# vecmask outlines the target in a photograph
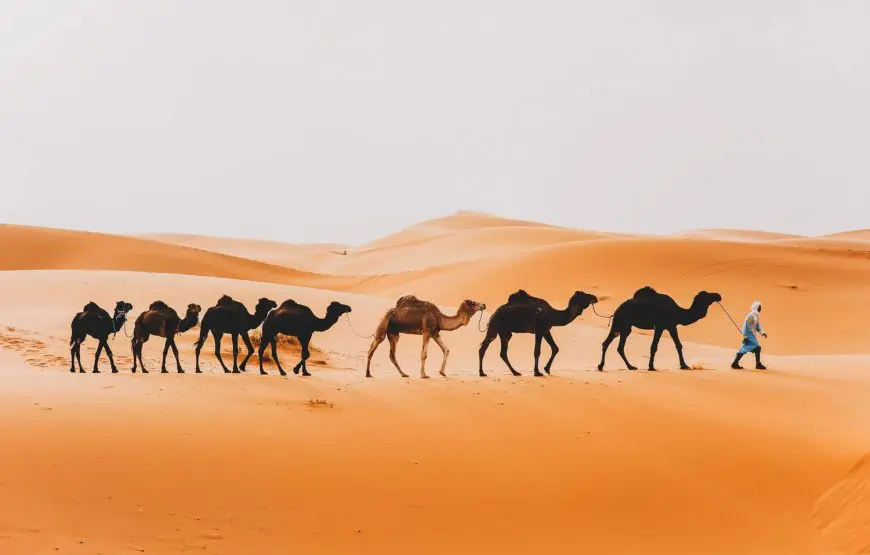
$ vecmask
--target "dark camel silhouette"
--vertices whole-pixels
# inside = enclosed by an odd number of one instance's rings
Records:
[[[135,323],[133,338],[131,344],[133,355],[133,374],[137,369],[137,357],[141,367],[142,373],[148,373],[142,359],[142,352],[143,344],[148,341],[150,335],[154,335],[165,339],[162,361],[161,373],[167,373],[166,364],[167,353],[171,347],[176,361],[178,373],[185,373],[179,361],[178,349],[175,342],[175,335],[187,331],[197,325],[201,308],[198,304],[189,304],[184,319],[180,318],[177,312],[162,301],[158,300],[152,303],[147,311],[140,314]]]
[[[248,333],[249,330],[257,328],[265,319],[269,311],[277,307],[277,302],[267,298],[260,298],[256,306],[254,314],[250,314],[243,304],[224,294],[216,304],[205,312],[200,325],[200,335],[198,340],[195,344],[196,364],[196,373],[201,373],[199,362],[200,351],[209,333],[213,335],[215,346],[215,354],[225,373],[231,373],[222,360],[220,352],[221,339],[224,333],[232,334],[233,352],[233,373],[238,373],[245,370],[245,365],[254,352]],[[238,346],[238,339],[240,335],[249,351],[241,364],[237,364]]]
[[[79,369],[81,373],[85,372],[82,366],[80,354],[81,344],[89,335],[99,341],[95,357],[93,373],[99,373],[98,363],[101,352],[105,348],[113,373],[118,372],[114,362],[112,352],[108,344],[108,335],[113,335],[123,327],[126,321],[128,312],[132,310],[133,305],[122,300],[116,303],[114,314],[110,316],[108,312],[100,307],[93,301],[84,306],[83,310],[75,315],[71,322],[71,335],[70,339],[71,353],[71,365],[70,372],[75,372],[75,362],[78,361]]]
[[[517,376],[522,375],[512,367],[507,355],[509,342],[513,333],[535,333],[534,360],[534,376],[543,376],[539,369],[539,360],[541,352],[541,340],[546,340],[551,349],[551,355],[543,370],[548,374],[559,349],[551,334],[551,327],[567,325],[577,318],[589,306],[598,302],[596,296],[577,290],[570,299],[565,310],[557,310],[544,300],[530,295],[521,289],[509,296],[507,303],[499,307],[493,314],[488,324],[486,335],[479,348],[479,375],[484,378],[483,361],[488,346],[498,335],[501,343],[501,357],[513,375]]]
[[[462,302],[454,316],[444,315],[437,306],[430,302],[421,300],[411,294],[398,299],[395,307],[388,310],[377,327],[368,353],[366,373],[366,377],[371,377],[370,366],[372,358],[379,344],[387,337],[390,344],[390,359],[402,377],[409,377],[400,368],[395,357],[395,351],[400,334],[422,335],[423,341],[421,356],[421,378],[428,378],[425,372],[429,338],[433,339],[442,350],[443,358],[439,374],[446,376],[445,371],[449,350],[440,338],[440,331],[451,331],[466,325],[476,312],[484,310],[487,305],[466,299]]]
[[[293,369],[294,374],[299,374],[300,368],[303,376],[310,376],[305,364],[310,355],[309,346],[313,333],[325,331],[331,328],[342,314],[351,312],[351,307],[338,302],[333,302],[328,305],[324,319],[318,318],[307,306],[297,303],[291,299],[287,299],[278,308],[270,312],[264,321],[258,353],[261,374],[268,374],[263,369],[263,356],[267,345],[271,345],[271,353],[281,375],[287,376],[280,364],[277,351],[277,338],[279,334],[297,337],[301,346],[301,360]]]
[[[631,333],[633,327],[654,331],[650,352],[649,371],[655,371],[654,360],[660,338],[664,331],[668,332],[673,340],[678,354],[681,369],[690,369],[683,356],[683,349],[677,331],[677,325],[688,326],[705,317],[711,304],[722,301],[721,294],[704,291],[699,292],[694,298],[692,305],[687,309],[680,307],[672,297],[658,292],[651,287],[647,286],[636,291],[632,297],[621,304],[613,314],[610,330],[602,346],[602,358],[597,370],[603,371],[606,352],[612,341],[619,335],[620,339],[617,350],[629,370],[637,370],[625,357],[624,348],[627,338]]]

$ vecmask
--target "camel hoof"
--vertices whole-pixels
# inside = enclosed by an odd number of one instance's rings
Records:
[[[480,371],[479,373],[479,377],[487,377],[487,376],[484,372]]]
[[[74,373],[77,371],[73,368],[72,367],[69,371],[72,373]]]
[[[223,373],[231,373],[231,371],[227,369],[222,370],[225,372]]]
[[[281,376],[287,376],[287,373],[285,371],[281,370],[279,370]]]
[[[599,364],[597,367],[598,372],[599,371],[603,371],[604,370],[604,366],[603,364]]]
[[[366,373],[365,377],[368,378],[372,378],[372,375],[370,373]]]
[[[94,368],[93,373],[99,373],[101,372],[97,369],[95,369]]]
[[[167,371],[164,367],[162,370],[161,368],[161,373],[168,373],[168,369]]]
[[[114,374],[119,372],[117,368],[113,368],[112,371],[113,375]]]
[[[649,371],[657,371],[657,369],[653,367],[649,367],[648,370]]]
[[[238,374],[241,372],[237,369],[235,369],[231,372],[234,373]]]
[[[87,373],[82,369],[81,370],[80,368],[79,373]]]
[[[150,372],[148,371],[143,368],[141,371],[141,373],[145,374]]]
[[[534,376],[537,377],[544,377],[544,374],[539,371],[535,371]]]
[[[186,371],[181,368],[180,367],[177,371],[177,373],[182,374],[186,373],[184,372]]]
[[[629,365],[628,370],[633,371],[637,370],[637,367],[631,366],[630,367]]]
[[[683,370],[690,370],[691,368],[690,366],[686,365],[682,365],[680,368]]]
[[[267,375],[269,374],[265,371],[261,369],[260,370],[260,375]]]
[[[512,375],[516,377],[522,376],[523,375],[519,372],[514,371],[513,373],[512,371]]]
[[[429,376],[425,374],[423,374],[419,377],[422,379],[429,379]]]
[[[196,373],[202,373],[200,369],[196,369],[195,372]]]

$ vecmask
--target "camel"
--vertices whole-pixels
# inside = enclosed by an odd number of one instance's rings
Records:
[[[201,373],[199,362],[200,351],[209,333],[213,335],[215,346],[215,354],[225,373],[231,373],[221,358],[220,349],[221,339],[224,333],[232,334],[233,350],[233,368],[232,373],[238,373],[245,370],[245,365],[254,352],[248,333],[249,330],[257,328],[263,322],[270,310],[277,308],[277,302],[267,298],[260,298],[255,308],[255,314],[250,314],[243,304],[233,299],[227,295],[223,295],[216,304],[205,312],[200,325],[200,336],[195,344],[196,366],[196,373]],[[237,364],[238,346],[238,339],[240,334],[244,342],[248,352],[241,364]]]
[[[114,362],[112,352],[108,344],[108,335],[113,335],[123,327],[127,318],[127,313],[133,309],[133,305],[122,300],[117,302],[112,316],[93,301],[84,306],[83,310],[75,315],[71,322],[71,335],[70,339],[71,353],[71,365],[70,372],[75,373],[75,362],[78,361],[80,374],[85,372],[82,366],[80,354],[81,343],[90,335],[99,341],[95,357],[93,373],[99,373],[98,363],[101,352],[105,348],[113,373],[118,372]]]
[[[621,336],[617,350],[629,370],[637,370],[625,356],[624,347],[633,327],[654,331],[650,352],[649,371],[655,371],[654,359],[660,338],[666,330],[673,340],[679,357],[680,368],[684,370],[690,369],[683,356],[683,349],[677,331],[677,325],[688,326],[704,318],[712,304],[722,300],[721,294],[703,291],[695,295],[692,305],[687,309],[680,307],[672,297],[658,292],[650,286],[645,286],[635,292],[632,297],[621,304],[613,314],[610,330],[602,346],[602,358],[597,370],[603,371],[607,349],[616,336]]]
[[[580,291],[575,291],[564,310],[557,310],[544,300],[530,295],[521,289],[509,296],[508,301],[494,312],[487,326],[487,333],[480,346],[479,355],[479,375],[484,378],[483,361],[487,348],[498,334],[501,344],[501,357],[513,375],[517,376],[522,375],[512,367],[507,355],[509,342],[513,333],[535,333],[534,360],[534,375],[539,377],[544,375],[539,371],[539,360],[541,352],[541,340],[546,340],[551,349],[551,355],[543,370],[548,374],[559,349],[551,334],[551,327],[567,325],[577,318],[589,306],[598,302],[597,296]]]
[[[428,378],[425,370],[429,338],[433,339],[442,350],[443,356],[440,372],[441,376],[446,376],[445,371],[449,350],[440,338],[440,331],[451,331],[466,325],[475,313],[486,309],[486,305],[466,298],[458,308],[455,316],[444,315],[437,306],[430,302],[421,300],[410,294],[398,299],[395,307],[387,311],[376,329],[372,343],[368,352],[366,377],[371,377],[370,367],[372,358],[378,346],[386,337],[390,344],[390,359],[402,377],[409,377],[401,369],[395,358],[396,347],[400,334],[422,335],[423,339],[421,357],[421,378]]]
[[[300,368],[303,376],[311,376],[306,367],[306,362],[310,355],[309,346],[312,336],[315,331],[323,332],[331,328],[342,314],[351,312],[350,306],[337,302],[331,302],[327,308],[325,317],[320,319],[308,307],[288,298],[278,308],[270,312],[264,321],[261,340],[258,352],[261,376],[267,374],[263,369],[263,356],[267,345],[271,345],[271,353],[281,375],[287,376],[280,364],[277,351],[277,335],[282,334],[297,337],[301,346],[301,360],[293,369],[294,374],[299,374]]]
[[[166,364],[167,353],[171,347],[176,361],[178,373],[184,373],[179,358],[178,349],[175,343],[175,335],[187,331],[197,325],[201,308],[198,304],[189,304],[184,319],[180,318],[177,312],[162,301],[158,300],[152,303],[147,310],[138,317],[135,323],[133,338],[131,344],[133,355],[133,363],[132,374],[137,371],[137,357],[141,367],[142,373],[148,373],[142,359],[142,348],[144,343],[148,341],[150,335],[154,335],[165,339],[162,361],[161,373],[167,373]]]

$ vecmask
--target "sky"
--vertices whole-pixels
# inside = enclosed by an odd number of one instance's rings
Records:
[[[870,1],[732,0],[723,3],[688,0],[524,0],[365,0],[270,1],[264,0],[42,0],[38,2],[0,1],[0,222],[121,233],[172,232],[307,242],[362,243],[426,219],[466,209],[584,229],[638,233],[665,233],[702,228],[744,228],[814,235],[870,227],[870,32]]]

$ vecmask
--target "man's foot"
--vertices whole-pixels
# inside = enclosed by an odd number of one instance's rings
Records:
[[[744,368],[736,361],[732,363],[731,368],[734,369],[742,370]]]
[[[759,363],[756,364],[756,369],[759,370],[766,370],[767,368],[763,364]]]

